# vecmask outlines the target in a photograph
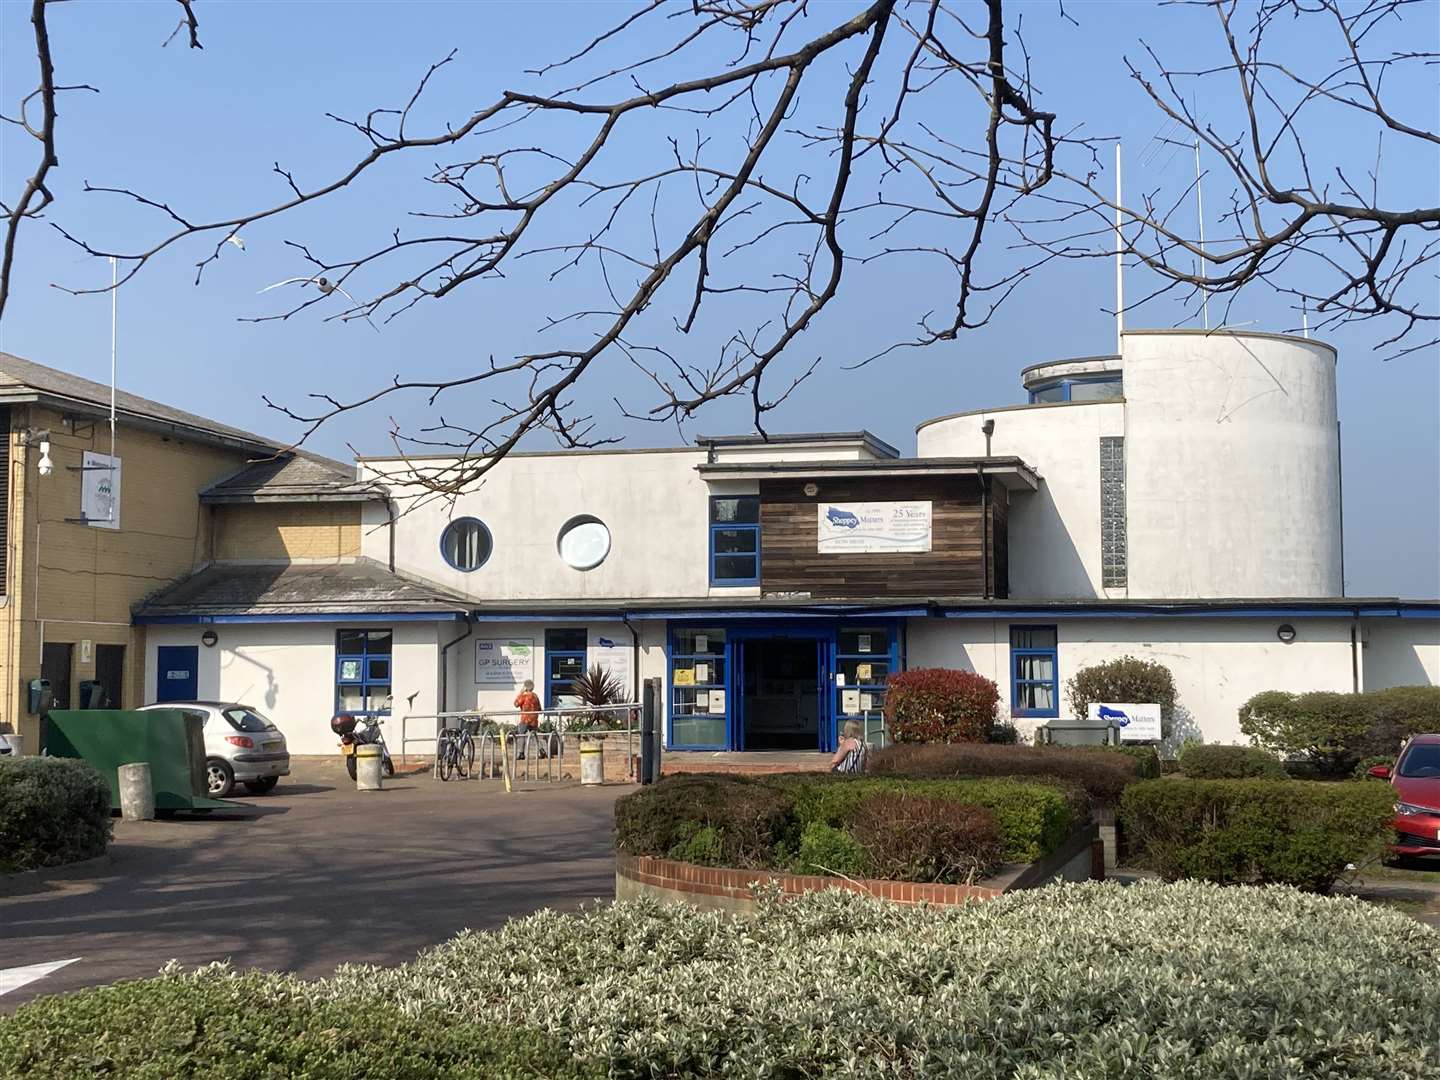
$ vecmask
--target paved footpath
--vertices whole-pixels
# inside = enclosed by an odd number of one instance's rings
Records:
[[[572,909],[589,900],[613,898],[612,804],[629,786],[533,785],[508,796],[497,782],[434,782],[427,774],[395,778],[382,793],[357,793],[337,763],[306,763],[267,796],[232,799],[235,810],[147,823],[116,823],[110,865],[81,880],[53,881],[29,894],[0,897],[0,969],[70,962],[0,997],[1,1013],[37,995],[152,974],[172,957],[189,966],[229,958],[239,966],[286,970],[313,977],[326,975],[342,962],[401,963],[464,928],[492,928],[541,908]]]

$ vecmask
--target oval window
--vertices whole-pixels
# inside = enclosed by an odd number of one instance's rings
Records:
[[[449,523],[442,533],[440,544],[443,557],[450,566],[463,572],[471,572],[482,566],[489,558],[493,548],[491,536],[485,525],[476,518],[460,518]]]
[[[578,570],[589,570],[601,564],[608,555],[611,547],[611,536],[607,526],[596,517],[585,515],[572,518],[561,528],[557,540],[557,547],[561,558],[569,566]]]

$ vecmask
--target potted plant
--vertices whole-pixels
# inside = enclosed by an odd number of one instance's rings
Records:
[[[620,680],[596,663],[571,683],[571,692],[583,707],[590,707],[595,711],[585,711],[569,714],[566,724],[566,732],[580,734],[581,784],[603,784],[603,741],[605,733],[615,728],[616,711],[602,706],[624,703],[626,690]]]

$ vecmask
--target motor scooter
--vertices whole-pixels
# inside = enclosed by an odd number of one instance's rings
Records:
[[[341,713],[332,717],[331,728],[340,738],[340,751],[345,760],[348,774],[352,781],[356,780],[357,775],[356,748],[363,745],[380,745],[382,752],[382,767],[385,777],[395,776],[395,767],[384,738],[380,717],[375,715],[358,715]]]

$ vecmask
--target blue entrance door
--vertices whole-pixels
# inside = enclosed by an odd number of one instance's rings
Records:
[[[829,690],[833,665],[833,634],[830,630],[748,629],[731,634],[733,663],[730,747],[737,750],[833,750],[833,717]]]
[[[196,699],[198,692],[198,646],[157,646],[157,686],[156,701],[160,703],[175,701],[190,701]]]

